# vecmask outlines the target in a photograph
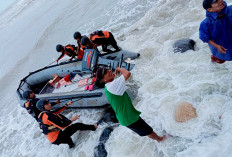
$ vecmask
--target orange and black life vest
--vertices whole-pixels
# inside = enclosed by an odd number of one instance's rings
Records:
[[[96,38],[107,38],[108,39],[110,35],[108,31],[104,31],[98,30],[100,31],[96,31],[92,33],[89,35],[89,39],[93,42],[94,42]]]
[[[39,99],[37,98],[33,99],[32,99],[28,101],[24,104],[24,106],[29,114],[35,118],[37,121],[38,118],[39,113],[40,115],[40,110],[37,109],[36,104],[37,103]]]
[[[67,55],[72,58],[70,59],[73,59],[76,55],[77,57],[77,47],[76,49],[75,45],[74,45],[69,44],[64,47],[64,52],[62,52],[62,53],[58,59],[56,60],[59,60],[65,56],[63,55]]]
[[[44,111],[39,115],[38,120],[40,127],[42,131],[46,136],[51,143],[55,142],[58,137],[60,130],[61,130],[69,126],[69,125],[73,122],[61,114],[58,114],[61,112],[67,107],[65,106],[53,111]]]
[[[51,132],[62,130],[57,127],[51,124],[51,125],[44,124],[42,120],[42,117],[44,113],[48,113],[48,111],[43,111],[43,113],[42,111],[38,117],[38,120],[39,126],[41,130],[42,133],[46,135],[50,133]]]

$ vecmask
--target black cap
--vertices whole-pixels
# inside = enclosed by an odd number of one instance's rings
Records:
[[[104,76],[107,70],[106,68],[99,68],[96,73],[96,76],[99,81],[101,81],[101,80]]]
[[[207,10],[207,9],[212,7],[210,6],[215,2],[217,1],[215,0],[204,0],[203,3],[203,8]]]
[[[90,41],[88,37],[87,36],[83,36],[81,39],[81,45],[85,46],[90,43]]]
[[[40,100],[36,103],[36,105],[37,109],[41,111],[45,110],[44,109],[44,105],[50,102],[46,99],[42,99]]]
[[[65,49],[64,48],[62,45],[58,44],[56,47],[57,52],[60,52]]]
[[[76,39],[81,38],[81,33],[79,32],[75,32],[73,36],[75,40]]]

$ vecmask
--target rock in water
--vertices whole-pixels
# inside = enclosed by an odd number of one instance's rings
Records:
[[[197,117],[196,109],[189,103],[187,102],[182,102],[181,104],[177,106],[175,113],[175,120],[178,122],[184,122],[196,117]]]
[[[95,147],[94,157],[107,157],[107,151],[105,149],[105,144],[109,137],[111,133],[114,129],[113,127],[107,127],[107,129],[106,127],[100,137],[98,146]]]
[[[174,53],[181,52],[181,53],[185,52],[189,50],[194,50],[194,47],[196,42],[194,40],[190,39],[182,39],[177,41],[173,44],[174,52]]]

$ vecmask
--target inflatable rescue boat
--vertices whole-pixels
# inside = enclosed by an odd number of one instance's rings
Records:
[[[31,90],[35,93],[37,98],[41,99],[42,98],[47,99],[51,102],[55,102],[58,98],[63,105],[72,99],[73,103],[70,107],[81,108],[102,107],[108,104],[108,101],[106,97],[104,92],[104,88],[100,88],[94,85],[95,79],[94,75],[94,71],[99,67],[107,67],[110,69],[114,70],[118,67],[124,68],[128,70],[132,70],[135,64],[128,63],[124,60],[131,59],[135,59],[139,57],[139,53],[122,50],[118,52],[113,53],[104,55],[100,54],[97,50],[87,49],[83,57],[82,61],[74,61],[64,62],[54,65],[48,66],[30,73],[24,78],[20,82],[19,86],[16,91],[19,102],[22,107],[27,100],[22,96],[24,91]]]

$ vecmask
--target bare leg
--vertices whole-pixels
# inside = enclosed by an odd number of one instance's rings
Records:
[[[163,137],[158,136],[155,132],[153,132],[147,136],[150,138],[156,140],[159,142],[164,141],[162,140],[166,139],[166,136],[161,136]]]

